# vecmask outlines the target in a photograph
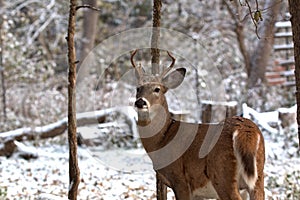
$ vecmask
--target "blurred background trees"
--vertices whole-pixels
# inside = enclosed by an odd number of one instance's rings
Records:
[[[52,0],[41,1],[23,0],[21,1],[7,1],[1,3],[1,30],[2,40],[1,45],[2,69],[3,75],[1,85],[1,98],[0,131],[10,130],[18,127],[42,125],[49,123],[66,116],[67,72],[67,48],[65,39],[67,30],[68,2]],[[274,64],[273,41],[274,28],[272,24],[276,21],[284,20],[288,11],[287,1],[261,1],[259,7],[262,11],[263,19],[258,25],[258,34],[262,39],[257,38],[255,27],[249,14],[248,7],[237,1],[214,0],[210,1],[163,0],[161,27],[177,30],[190,36],[203,45],[211,53],[210,57],[213,59],[224,79],[228,101],[236,100],[240,103],[246,102],[258,110],[264,111],[275,109],[282,106],[291,106],[296,102],[290,94],[294,89],[287,89],[281,86],[269,86],[264,79],[265,67]],[[105,39],[121,31],[141,27],[148,27],[152,25],[152,5],[150,0],[127,0],[121,1],[105,0],[101,1],[97,0],[86,1],[82,0],[79,4],[88,4],[98,8],[102,11],[95,11],[88,9],[80,9],[78,12],[75,42],[78,50],[79,66],[90,50]],[[122,56],[117,63],[103,63],[109,67],[106,71],[109,83],[121,75],[119,64],[127,65],[127,57]],[[86,70],[85,75],[93,77],[89,80],[99,86],[95,72]],[[105,101],[105,92],[111,92],[111,85],[104,88],[98,87]],[[107,106],[103,103],[96,108],[100,109]],[[193,46],[185,51],[193,52]],[[188,75],[194,78],[196,71]],[[252,2],[253,12],[257,6]],[[179,60],[177,65],[185,64]],[[204,59],[199,57],[199,62]],[[90,109],[95,108],[92,104]],[[4,95],[6,102],[4,106]]]

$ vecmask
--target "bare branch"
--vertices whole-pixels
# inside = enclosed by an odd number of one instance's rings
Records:
[[[101,11],[101,9],[94,7],[90,5],[84,4],[85,5],[78,6],[76,7],[76,11],[83,8],[87,8],[92,10],[95,11]]]
[[[259,40],[260,38],[260,37],[258,33],[258,29],[257,22],[254,18],[252,14],[253,13],[250,5],[248,1],[249,0],[244,1],[246,2],[249,12],[251,19],[255,27],[255,32]]]
[[[263,9],[259,9],[259,7],[258,0],[255,0],[256,6],[256,11],[252,11],[251,6],[248,0],[245,0],[246,6],[248,7],[249,13],[245,16],[244,20],[249,14],[250,16],[252,21],[255,27],[255,32],[259,40],[260,38],[258,31],[258,23],[259,21],[263,21],[262,14],[261,14],[262,12],[267,10],[277,5],[278,4],[282,3],[283,0],[279,0],[277,1],[272,5]],[[242,6],[241,2],[240,3]]]
[[[239,20],[237,19],[237,15],[236,15],[234,10],[233,9],[229,4],[227,0],[223,0],[223,2],[226,6],[227,10],[228,10],[231,17],[235,22],[235,23],[239,23]]]

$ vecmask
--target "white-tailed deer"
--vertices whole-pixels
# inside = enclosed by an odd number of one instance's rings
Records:
[[[139,132],[143,146],[150,157],[153,163],[154,168],[163,182],[173,190],[177,200],[189,200],[197,197],[197,199],[214,198],[225,200],[241,200],[240,190],[248,191],[251,200],[264,200],[264,176],[263,172],[265,159],[264,140],[259,128],[250,120],[240,117],[233,117],[225,120],[218,125],[204,124],[191,124],[173,120],[168,109],[168,105],[164,94],[170,89],[175,88],[181,84],[185,76],[186,71],[185,68],[180,68],[171,72],[175,62],[175,58],[168,53],[172,60],[171,65],[159,75],[145,75],[141,66],[136,66],[133,59],[136,51],[131,54],[131,62],[136,71],[138,82],[135,105],[138,113],[138,120]],[[199,156],[200,147],[210,127],[217,131],[221,131],[219,138],[215,145],[205,157],[201,158]],[[192,138],[191,142],[185,141],[193,131],[190,129],[194,129],[196,133]],[[180,143],[171,144],[178,134],[181,134]],[[178,157],[178,150],[183,151]],[[170,163],[164,163],[165,160],[170,160]],[[187,147],[182,148],[180,147],[188,144]],[[162,149],[162,153],[158,153]]]

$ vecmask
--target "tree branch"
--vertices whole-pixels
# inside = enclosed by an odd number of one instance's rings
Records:
[[[160,70],[159,67],[160,55],[160,51],[158,48],[160,33],[159,26],[160,28],[161,10],[162,5],[161,0],[153,0],[153,27],[151,41],[151,52],[152,60],[151,58],[152,68],[152,74],[159,74]]]
[[[83,8],[87,8],[92,10],[95,11],[101,11],[101,9],[95,7],[90,5],[84,4],[85,5],[78,6],[76,7],[76,11]]]
[[[234,2],[236,9],[236,10],[233,9],[226,0],[223,0],[224,4],[225,4],[228,11],[232,19],[234,20],[235,24],[235,34],[236,34],[239,47],[240,50],[243,56],[246,70],[248,75],[250,72],[250,57],[248,49],[246,46],[245,41],[244,28],[243,24],[241,20],[241,12],[240,10],[241,4],[240,4],[236,1],[234,1]],[[237,13],[239,14],[236,14]]]
[[[258,29],[257,22],[252,14],[253,13],[250,5],[248,1],[249,0],[246,0],[246,2],[249,12],[251,19],[255,27],[255,32],[257,36],[258,39],[260,39],[260,37],[258,33]],[[257,10],[256,12],[261,12]]]

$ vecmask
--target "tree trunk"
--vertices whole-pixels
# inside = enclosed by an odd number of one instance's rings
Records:
[[[5,122],[7,118],[6,107],[6,91],[5,80],[4,69],[5,71],[3,60],[3,51],[4,47],[3,42],[3,33],[2,29],[3,19],[1,15],[0,17],[0,72],[1,80],[2,98],[2,102],[3,116],[4,122]],[[3,9],[4,3],[3,5],[3,0],[0,0],[0,8]]]
[[[299,147],[300,145],[300,22],[300,1],[298,0],[289,0],[289,8],[291,16],[291,20],[293,36],[294,47],[295,67],[296,88],[296,93],[297,111],[297,117],[298,131]]]
[[[274,29],[275,23],[281,4],[272,0],[266,0],[265,7],[267,11],[263,18],[262,24],[259,26],[261,27],[258,33],[261,38],[258,42],[256,47],[250,58],[250,67],[248,77],[248,88],[252,88],[264,80],[266,68],[268,64],[269,59],[273,49],[274,39]]]
[[[161,9],[162,5],[161,0],[153,0],[153,28],[151,40],[151,51],[152,61],[151,59],[152,67],[152,74],[159,74],[160,70],[159,64],[160,60],[160,50],[158,49],[159,39],[160,34],[159,31],[161,15]]]
[[[77,199],[78,188],[80,180],[80,170],[78,165],[77,150],[77,137],[76,132],[77,134],[76,125],[76,56],[74,40],[75,30],[76,13],[77,1],[75,0],[70,0],[69,22],[68,27],[68,37],[67,35],[68,51],[69,70],[68,79],[68,131],[69,153],[69,181],[70,187],[69,185],[68,199],[75,200]]]
[[[161,10],[162,4],[161,0],[153,0],[153,19],[152,17],[153,23],[153,27],[151,41],[151,57],[152,55],[151,62],[152,66],[151,71],[152,69],[152,74],[159,74],[160,72],[160,65],[159,67],[160,59],[160,50],[158,47],[160,34],[159,30],[161,22]],[[156,176],[156,186],[157,200],[166,200],[167,198],[167,187],[162,181],[159,177],[157,173]]]
[[[82,41],[81,45],[80,54],[80,61],[78,65],[80,69],[80,67],[83,61],[91,50],[93,49],[96,37],[97,27],[98,16],[98,12],[97,11],[87,8],[84,10],[83,17],[83,26],[82,24],[83,31],[81,41]],[[82,0],[83,5],[88,5],[95,8],[97,7],[97,0]],[[89,73],[89,67],[85,67],[80,70],[81,75],[78,77],[85,78]],[[78,83],[82,80],[78,79],[77,81]]]

